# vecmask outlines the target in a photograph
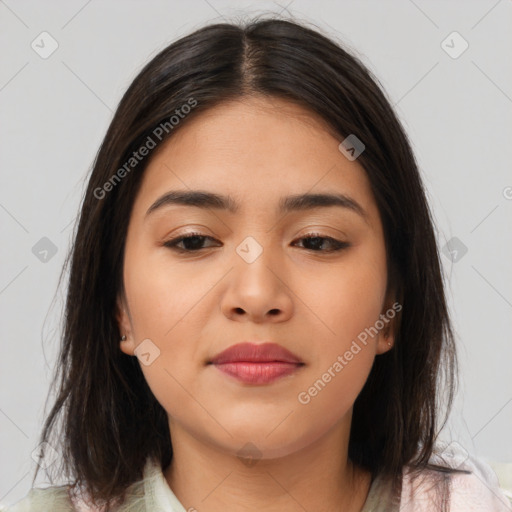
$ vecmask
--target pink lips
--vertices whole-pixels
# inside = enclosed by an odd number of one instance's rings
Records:
[[[255,343],[240,343],[230,347],[214,357],[210,362],[212,364],[221,371],[243,382],[250,384],[267,384],[277,379],[293,373],[304,364],[299,358],[289,351],[277,344],[273,343],[253,344]]]

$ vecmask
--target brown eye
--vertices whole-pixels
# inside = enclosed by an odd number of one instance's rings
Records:
[[[189,234],[172,239],[164,243],[163,245],[177,251],[182,252],[199,252],[201,249],[208,248],[203,246],[205,240],[216,240],[209,236],[203,235],[200,233],[189,233]],[[183,244],[183,246],[179,246],[179,244]]]
[[[349,247],[350,243],[337,240],[331,237],[322,236],[316,233],[311,233],[304,237],[302,237],[298,240],[303,240],[307,241],[303,246],[307,249],[316,252],[335,252]],[[328,249],[322,249],[327,242]]]

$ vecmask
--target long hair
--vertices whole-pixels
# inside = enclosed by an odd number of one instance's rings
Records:
[[[428,464],[438,434],[449,414],[440,422],[441,409],[449,411],[456,388],[456,350],[445,297],[439,254],[426,195],[408,138],[378,81],[359,59],[344,49],[342,44],[299,22],[274,18],[208,25],[170,44],[146,64],[123,95],[97,155],[82,203],[73,243],[64,267],[70,266],[61,346],[52,386],[59,384],[55,402],[47,418],[39,441],[62,447],[60,472],[71,478],[74,486],[84,486],[95,501],[109,506],[116,498],[124,499],[126,488],[141,478],[147,457],[158,460],[164,469],[171,462],[172,452],[167,416],[146,383],[137,359],[121,352],[119,345],[120,334],[116,318],[116,298],[122,290],[123,255],[129,218],[145,169],[154,153],[134,164],[132,155],[151,138],[162,145],[192,118],[223,102],[252,95],[281,98],[303,106],[324,119],[341,141],[353,133],[366,147],[357,160],[367,173],[383,224],[388,264],[388,282],[402,308],[398,315],[394,349],[376,357],[365,386],[355,401],[349,447],[350,460],[372,472],[390,479],[397,486],[406,464],[416,471],[436,467]],[[187,113],[171,126],[176,110]],[[57,428],[60,417],[62,425],[53,442],[51,436]]]

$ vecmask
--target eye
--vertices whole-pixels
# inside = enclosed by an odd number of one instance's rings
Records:
[[[177,237],[166,242],[162,245],[176,251],[185,253],[198,252],[203,249],[208,248],[203,245],[206,240],[215,241],[214,238],[197,232],[193,232],[186,235]],[[323,236],[318,233],[311,233],[297,240],[306,241],[306,243],[302,245],[306,250],[310,250],[314,252],[337,252],[349,247],[351,244],[327,236]],[[330,249],[322,249],[326,241]],[[183,246],[178,245],[183,243]]]
[[[346,248],[350,247],[350,243],[346,242],[340,241],[331,237],[323,236],[318,233],[310,233],[305,236],[300,238],[299,240],[307,241],[305,249],[311,250],[315,252],[335,252],[340,251]],[[323,250],[321,249],[325,241],[330,245],[331,249]],[[309,245],[311,247],[306,247]]]
[[[165,242],[163,245],[179,252],[197,252],[202,249],[204,249],[203,244],[205,240],[215,240],[214,238],[195,232],[193,232],[186,235],[175,238]],[[181,247],[177,244],[180,244],[183,243],[185,247]]]

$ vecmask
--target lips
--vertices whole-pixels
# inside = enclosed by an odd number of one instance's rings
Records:
[[[209,363],[213,365],[222,372],[240,381],[250,384],[266,384],[297,371],[304,363],[294,354],[280,345],[273,343],[262,343],[258,344],[245,342],[238,344],[232,346],[215,356]]]

